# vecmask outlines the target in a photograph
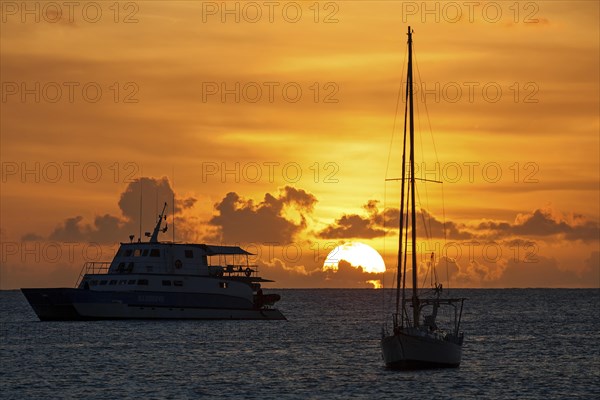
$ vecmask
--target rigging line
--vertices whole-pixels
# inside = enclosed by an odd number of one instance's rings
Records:
[[[431,227],[431,220],[433,219],[430,214],[425,219],[425,214],[422,207],[420,211],[421,217],[422,222],[423,220],[423,229],[425,232],[425,237],[427,241],[434,245],[431,247],[435,247],[435,244],[433,242],[433,231]],[[432,280],[435,276],[435,283],[438,283],[437,277],[437,273],[435,269],[435,265],[427,262],[427,271],[423,280],[423,286],[425,286],[425,282],[427,282],[427,278],[431,270],[431,276]],[[419,195],[419,191],[417,187],[416,190],[417,198],[421,204],[421,198]]]
[[[443,223],[444,243],[444,247],[442,248],[446,248],[447,240],[446,219],[445,212],[444,191],[444,186],[442,183],[442,191],[441,189],[442,197],[442,203]],[[449,269],[447,253],[445,257],[444,257],[446,269],[446,273],[447,287],[448,291],[450,288],[450,280]]]
[[[429,231],[422,207],[420,212],[424,230],[425,232],[425,237],[428,242],[431,242],[433,238],[432,235],[431,226],[429,226]],[[423,279],[422,287],[424,287],[426,282],[429,275],[432,270],[432,263],[426,262],[427,267],[425,275]],[[419,203],[421,203],[419,191],[416,187],[415,192]],[[435,268],[431,274],[431,278],[433,278],[435,272]],[[431,221],[431,217],[429,217],[427,221]],[[437,282],[437,274],[436,276],[436,284]]]
[[[400,288],[402,276],[401,265],[402,267],[402,228],[404,215],[403,214],[404,205],[403,201],[405,188],[407,185],[405,180],[406,176],[406,159],[407,137],[408,109],[409,95],[411,100],[411,128],[413,123],[412,118],[412,87],[409,91],[408,80],[407,81],[405,92],[405,99],[403,133],[401,168],[401,174],[402,176],[400,192],[399,222],[398,249],[396,274],[396,302],[395,307],[396,315],[398,314],[400,303],[400,298],[404,296],[404,290],[400,294]],[[412,156],[414,153],[411,146],[411,160],[413,160]],[[409,78],[412,86],[412,72]],[[409,53],[409,63],[411,59]]]
[[[420,209],[421,218],[423,222],[425,234],[427,241],[432,241],[433,237],[432,236],[431,226],[430,225],[428,229],[423,211],[423,208]],[[419,191],[415,188],[417,198],[418,198],[420,204],[420,200]]]
[[[425,276],[423,278],[423,282],[421,286],[423,289],[425,286],[426,281],[427,283],[427,277],[428,279],[430,270],[429,272],[430,267],[429,263],[426,263],[426,264],[428,268],[427,268]]]
[[[431,228],[430,226],[428,231],[428,229],[425,217],[423,211],[422,207],[420,211],[420,212],[424,230],[425,231],[425,235],[427,242],[432,242],[433,238],[431,232]],[[424,275],[422,287],[424,287],[430,272],[431,271],[433,266],[428,262],[426,262],[427,267],[425,277]],[[416,190],[416,194],[419,201],[420,202],[419,190]],[[435,271],[434,269],[431,276],[433,279],[433,274]],[[432,219],[429,216],[428,220]],[[420,255],[423,256],[424,252]]]
[[[435,275],[435,284],[437,285],[439,282],[436,265],[435,260],[435,256],[436,255],[432,254],[432,264],[433,272]]]
[[[421,126],[421,121],[422,113],[420,112],[420,108],[419,101],[416,102],[417,112],[418,117],[417,119],[419,139],[421,150],[421,159],[422,171],[425,171],[426,164],[424,156],[425,152],[425,148],[423,142],[423,130]],[[424,205],[421,208],[421,214],[423,209],[430,210],[430,206],[428,192],[428,187],[426,183],[424,184],[425,196],[425,200],[422,204],[419,197],[419,203]],[[413,53],[415,62],[415,66],[417,70],[418,81],[422,89],[423,83],[420,75],[418,62],[416,55],[417,51],[413,47]],[[432,232],[431,221],[432,219],[431,214],[429,214],[426,221],[423,216],[423,224],[426,230],[429,228],[429,232]],[[426,108],[426,98],[423,96],[421,96],[423,103]],[[430,134],[431,132],[431,125],[429,120]],[[429,236],[427,236],[429,240],[433,239]],[[432,141],[433,143],[433,137],[431,134]],[[436,163],[437,161],[437,153],[436,156]],[[439,166],[439,163],[435,164]],[[416,193],[418,196],[418,191]]]
[[[402,65],[400,84],[398,90],[397,99],[393,124],[392,133],[390,140],[386,165],[385,178],[387,179],[389,171],[391,156],[393,145],[397,121],[398,112],[399,108],[400,100],[402,93],[402,86],[403,88],[402,78],[404,75],[404,67],[406,63],[406,56],[408,51],[406,48],[404,54],[404,59],[401,65]],[[384,250],[384,256],[386,252],[385,229],[385,214],[387,198],[387,185],[384,181],[384,244],[383,242]],[[385,273],[383,273],[382,280],[382,284],[385,289]],[[384,304],[384,312],[386,311],[385,306],[385,290],[382,296]],[[394,276],[394,281],[396,280],[396,276]],[[405,107],[405,115],[406,113],[406,105]]]
[[[386,226],[385,213],[387,202],[387,185],[384,180],[384,203],[383,201],[384,216],[382,225],[383,227],[383,254],[384,260],[386,257]],[[382,305],[382,313],[384,317],[387,315],[386,299],[385,292],[385,270],[382,274],[381,282],[382,288],[382,293],[381,297]],[[384,264],[385,266],[385,261]],[[387,271],[387,266],[386,269]]]
[[[423,97],[423,103],[427,119],[429,131],[437,165],[439,165],[439,158],[435,141],[433,136],[433,132],[432,128],[426,100],[426,97]],[[442,195],[442,204],[443,222],[442,222],[444,238],[444,248],[446,248],[447,242],[447,232],[445,212],[444,185],[442,180],[442,187],[441,191]],[[413,52],[415,62],[415,66],[419,82],[423,82],[420,73],[419,65],[416,54],[418,52],[414,51]],[[450,279],[448,262],[448,258],[444,256],[446,268],[447,289],[450,289]]]
[[[408,235],[409,215],[410,185],[407,185],[406,208],[406,214],[404,232],[405,236],[404,241],[404,254],[402,278],[403,278],[402,287],[402,303],[404,308],[405,295],[406,281],[407,272],[406,270],[407,266],[408,248]]]
[[[392,134],[388,151],[388,155],[387,159],[385,177],[386,178],[388,177],[389,167],[390,165],[391,155],[395,133],[397,123],[397,119],[400,101],[402,93],[402,86],[403,88],[402,78],[401,78],[397,96],[397,99],[393,124]],[[402,64],[402,69],[401,76],[402,77],[404,73],[404,66],[406,62],[406,58],[407,50],[405,50],[404,60]]]
[[[408,110],[408,102],[410,93],[407,80],[405,96],[406,100],[404,114],[403,141],[402,160],[401,173],[402,177],[401,182],[400,196],[399,219],[398,253],[397,260],[397,273],[399,274],[397,277],[396,306],[396,315],[398,314],[401,297],[402,299],[402,306],[404,308],[405,286],[403,285],[401,294],[400,291],[401,279],[406,279],[406,244],[405,247],[405,258],[404,265],[402,262],[402,233],[404,217],[404,197],[405,188],[409,190],[410,186],[406,180],[406,158],[407,136]],[[406,201],[406,224],[408,224],[408,210],[409,198],[407,194]],[[412,119],[412,111],[411,114],[411,125],[413,124]],[[411,146],[411,154],[415,154],[414,153]],[[404,272],[402,272],[402,264],[404,266]],[[412,83],[412,75],[411,77],[411,85]],[[408,228],[406,228],[406,232],[408,232]],[[405,240],[405,244],[409,241]]]
[[[439,164],[439,159],[436,145],[434,140],[433,135],[430,118],[427,105],[426,98],[427,97],[423,97],[423,103],[425,110],[425,111],[427,118],[429,130],[433,147],[436,160]],[[413,51],[415,63],[415,67],[417,71],[417,74],[419,82],[422,82],[422,79],[420,73],[419,65],[415,51]]]

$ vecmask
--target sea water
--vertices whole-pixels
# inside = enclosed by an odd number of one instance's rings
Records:
[[[19,291],[0,291],[0,399],[101,398],[112,399],[123,398],[174,399],[182,398],[311,399],[383,399],[387,398],[438,399],[531,399],[600,398],[600,290],[533,289],[487,290],[455,290],[451,295],[466,297],[462,329],[466,333],[461,368],[418,371],[395,371],[384,368],[379,345],[382,324],[389,320],[389,301],[394,297],[391,291],[339,289],[335,290],[277,290],[283,296],[278,306],[289,320],[285,321],[138,321],[40,322]]]

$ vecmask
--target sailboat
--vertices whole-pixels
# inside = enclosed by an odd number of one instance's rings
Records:
[[[384,362],[388,368],[399,369],[412,369],[458,367],[461,361],[464,334],[459,330],[465,298],[445,298],[441,297],[443,290],[442,284],[436,282],[426,296],[425,290],[419,290],[418,285],[417,241],[415,191],[415,180],[425,180],[415,178],[414,123],[413,90],[412,29],[408,27],[408,64],[406,94],[408,114],[405,109],[405,116],[402,165],[400,214],[399,229],[398,268],[397,274],[395,312],[392,317],[393,331],[387,333],[385,325],[382,331],[381,347]],[[408,221],[410,221],[412,277],[412,296],[407,298],[405,281],[401,278],[406,276],[408,245]],[[407,134],[407,124],[409,137],[409,168],[406,172]],[[449,326],[442,326],[438,319],[444,315]],[[434,267],[434,255],[432,254],[430,267]]]

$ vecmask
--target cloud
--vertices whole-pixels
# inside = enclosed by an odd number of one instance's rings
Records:
[[[538,255],[536,263],[526,263],[513,259],[509,259],[505,268],[502,274],[494,283],[495,286],[504,288],[519,287],[561,287],[570,286],[581,287],[582,282],[579,276],[573,272],[560,269],[557,259],[552,258],[548,258]]]
[[[320,238],[329,239],[363,238],[368,239],[384,236],[385,230],[375,227],[372,221],[369,219],[356,214],[344,215],[335,221],[335,223],[322,230],[318,235]]]
[[[170,185],[168,178],[164,177],[158,179],[154,178],[142,177],[131,182],[120,196],[119,205],[123,215],[126,219],[139,221],[140,211],[140,202],[142,202],[142,218],[148,219],[153,221],[152,226],[156,222],[156,218],[162,209],[163,204],[166,202],[172,206],[174,193]],[[193,197],[182,198],[178,196],[175,206],[175,212],[180,213],[185,209],[193,207],[197,199]],[[140,187],[142,191],[142,197],[140,200]]]
[[[437,267],[439,276],[443,276],[445,281],[445,261],[448,261],[448,269],[451,287],[492,288],[539,287],[598,287],[600,283],[600,259],[599,252],[593,251],[588,259],[584,261],[583,268],[578,271],[572,269],[571,265],[567,268],[557,259],[553,257],[546,257],[536,253],[534,257],[519,258],[515,257],[506,257],[494,261],[479,259],[471,259],[465,262],[460,262],[442,257]]]
[[[66,242],[73,241],[77,241],[87,234],[92,228],[88,225],[83,227],[79,225],[82,222],[83,218],[82,216],[77,216],[75,217],[71,217],[66,219],[61,226],[57,227],[49,236],[49,239],[61,241]],[[35,235],[33,234],[27,234],[25,236]]]
[[[471,239],[475,236],[471,232],[467,231],[465,225],[449,221],[444,222],[439,220],[435,216],[424,209],[421,209],[421,211],[417,213],[417,232],[427,232],[430,237],[439,238],[445,238],[456,240],[466,240]]]
[[[139,235],[141,217],[142,234],[154,228],[159,214],[165,202],[172,205],[173,201],[173,191],[166,177],[158,178],[142,177],[129,183],[121,195],[118,204],[122,214],[117,216],[108,214],[97,215],[92,223],[86,223],[81,215],[67,218],[49,234],[48,239],[65,242],[77,242],[112,243],[120,241],[126,241],[131,234]],[[178,197],[175,203],[175,214],[180,215],[186,210],[192,208],[198,199],[191,197]],[[184,239],[192,234],[193,230],[181,219],[177,217],[177,239]],[[26,240],[38,240],[42,237],[35,233],[27,233],[21,239]],[[173,212],[167,205],[166,213],[170,215],[172,222]],[[140,203],[143,204],[140,211]]]
[[[386,231],[382,227],[389,222],[397,221],[397,217],[394,219],[394,209],[387,210],[384,212],[380,213],[377,206],[378,201],[370,200],[362,207],[367,211],[367,215],[350,214],[346,214],[339,218],[332,224],[328,226],[318,233],[318,237],[326,239],[343,239],[360,238],[369,239],[384,236]]]
[[[33,233],[28,233],[24,235],[23,234],[22,239],[24,241],[39,241],[44,239],[43,236]]]
[[[261,267],[261,274],[264,278],[275,280],[274,287],[292,287],[315,288],[373,288],[382,278],[382,273],[371,273],[365,272],[361,266],[355,267],[345,260],[340,260],[337,270],[330,269],[324,270],[318,268],[308,271],[302,263],[296,266],[287,265],[285,261],[278,258],[274,258],[268,261],[260,261]]]
[[[340,260],[337,270],[328,269],[322,273],[325,274],[325,280],[333,287],[372,288],[373,284],[368,281],[380,280],[382,277],[382,273],[371,273],[365,272],[362,266],[355,267],[345,260]]]
[[[495,286],[494,283],[498,281],[502,275],[506,267],[506,260],[499,260],[496,262],[486,262],[486,260],[481,260],[471,259],[463,264],[459,263],[454,260],[448,260],[450,282],[451,286],[466,287],[484,287]],[[440,263],[438,268],[445,266],[445,263]],[[446,274],[441,275],[445,277]]]
[[[513,223],[506,222],[486,221],[479,224],[477,229],[488,231],[488,235],[497,238],[520,235],[522,236],[539,237],[559,236],[567,240],[573,241],[578,240],[589,242],[600,240],[600,226],[597,221],[587,220],[585,216],[578,214],[567,216],[550,208],[543,209],[536,209],[532,213],[518,214]]]
[[[318,233],[319,237],[327,239],[343,239],[360,238],[369,239],[384,236],[387,230],[392,229],[396,229],[399,225],[399,209],[395,208],[390,208],[380,211],[378,207],[378,201],[374,200],[370,200],[362,207],[368,215],[350,214],[346,214],[339,218],[333,223]],[[423,209],[416,213],[417,232],[427,232],[429,237],[446,238],[457,240],[463,240],[470,239],[474,236],[465,229],[464,225],[458,224],[451,221],[443,222],[427,211]],[[444,234],[444,227],[447,229]]]
[[[228,243],[271,242],[285,244],[291,243],[296,235],[306,227],[306,215],[312,212],[317,200],[315,196],[301,189],[285,186],[276,197],[269,193],[266,193],[262,202],[255,204],[253,200],[244,199],[234,192],[230,192],[218,203],[214,206],[218,213],[209,220],[209,224],[218,228],[218,233],[221,242]],[[300,221],[295,221],[287,215],[287,211],[297,211]]]

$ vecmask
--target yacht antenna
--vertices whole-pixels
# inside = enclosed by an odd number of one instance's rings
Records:
[[[141,242],[142,232],[142,216],[143,210],[142,212],[143,199],[143,195],[142,178],[141,176],[139,181],[140,185],[140,196],[139,215],[139,235],[138,237]]]
[[[174,168],[173,166],[172,173],[172,190],[173,194],[172,213],[172,217],[173,221],[172,222],[173,226],[172,233],[172,240],[174,244],[175,242],[175,193],[175,185],[174,172]]]
[[[167,203],[165,202],[161,213],[158,217],[158,219],[156,225],[154,229],[151,237],[150,240],[151,243],[155,243],[158,242],[158,234],[160,230],[161,232],[161,225],[162,221],[165,217],[165,210],[167,206]],[[166,226],[162,231],[165,232],[166,230]]]

